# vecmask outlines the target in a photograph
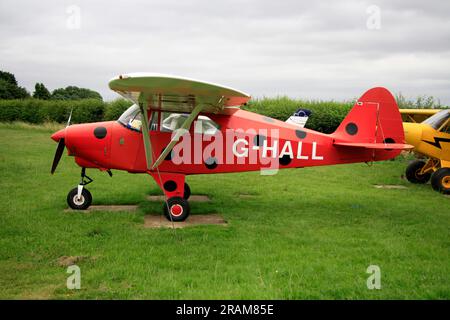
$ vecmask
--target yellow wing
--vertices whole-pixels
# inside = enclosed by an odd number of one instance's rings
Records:
[[[401,109],[399,110],[402,116],[403,122],[407,122],[420,123],[441,110],[439,109]]]

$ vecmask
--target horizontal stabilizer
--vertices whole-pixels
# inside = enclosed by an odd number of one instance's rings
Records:
[[[414,146],[406,144],[396,143],[364,143],[342,142],[336,142],[333,144],[337,146],[350,147],[362,148],[371,149],[376,149],[397,150],[405,150],[412,149],[415,147]]]

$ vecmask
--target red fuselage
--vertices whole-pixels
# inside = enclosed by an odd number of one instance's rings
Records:
[[[122,170],[134,173],[149,173],[163,191],[166,199],[163,209],[167,218],[173,221],[183,221],[188,217],[190,210],[188,201],[191,190],[185,179],[185,175],[237,172],[261,170],[261,174],[272,174],[283,168],[293,168],[385,160],[396,157],[402,150],[411,147],[404,144],[404,133],[401,119],[395,99],[387,89],[380,87],[372,88],[361,96],[333,134],[325,134],[240,109],[231,105],[241,105],[249,99],[248,95],[229,89],[187,80],[153,76],[149,78],[130,77],[113,80],[111,85],[121,92],[128,92],[138,103],[126,110],[117,121],[72,125],[52,135],[52,139],[58,142],[51,172],[55,171],[65,147],[81,168],[81,183],[69,192],[67,199],[70,207],[82,210],[87,208],[93,200],[85,185],[93,181],[85,173],[85,168],[111,169]],[[155,94],[134,96],[145,89]],[[170,90],[168,95],[156,94],[165,89]],[[198,93],[198,102],[192,92]],[[175,86],[175,96],[170,94]],[[232,97],[240,97],[238,102]]]
[[[188,135],[183,136],[179,143],[190,147],[191,157],[185,157],[187,148],[180,153],[174,148],[171,159],[164,160],[157,169],[161,172],[179,173],[184,175],[250,171],[264,169],[291,168],[383,160],[393,158],[399,154],[401,150],[373,150],[361,148],[349,148],[333,145],[334,141],[340,138],[338,134],[324,134],[236,108],[230,108],[221,114],[207,114],[219,127],[219,131],[209,136],[194,131],[195,123],[191,126]],[[144,146],[141,132],[133,130],[116,121],[72,125],[56,133],[51,137],[56,141],[63,137],[70,156],[74,156],[77,164],[84,168],[114,169],[137,173],[151,173],[146,166]],[[154,162],[171,140],[172,133],[158,130],[149,130],[152,146]],[[179,163],[182,155],[186,161]]]

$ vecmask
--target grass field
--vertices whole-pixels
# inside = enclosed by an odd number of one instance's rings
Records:
[[[0,124],[1,211],[0,218],[0,298],[71,298],[228,299],[382,299],[450,299],[450,199],[433,191],[429,185],[412,185],[400,178],[408,161],[401,159],[375,164],[371,167],[364,164],[285,170],[274,176],[261,176],[257,173],[199,176],[187,177],[194,194],[208,194],[212,199],[211,203],[191,203],[192,213],[219,213],[229,222],[228,226],[201,226],[176,230],[143,228],[144,215],[150,213],[160,214],[162,203],[153,203],[145,200],[146,195],[161,193],[149,176],[114,172],[113,179],[98,171],[87,171],[95,181],[89,187],[96,204],[139,204],[138,212],[65,212],[67,192],[79,182],[79,170],[72,158],[64,156],[54,177],[49,172],[56,145],[50,138],[51,127],[33,127]],[[66,267],[58,265],[58,259],[63,256],[79,256],[84,258],[76,264],[81,268],[81,290],[67,290],[66,285]],[[368,265],[378,265],[381,269],[381,290],[367,290]],[[374,189],[373,184],[404,184],[408,189]],[[239,194],[254,195],[240,199]]]

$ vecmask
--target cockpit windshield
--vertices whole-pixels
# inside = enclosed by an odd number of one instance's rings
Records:
[[[437,130],[443,125],[450,116],[450,110],[442,110],[440,111],[429,118],[422,122],[423,124],[427,124]]]
[[[141,113],[139,107],[135,104],[130,107],[119,117],[118,121],[126,127],[133,130],[137,131],[141,131],[142,124],[141,117]]]

